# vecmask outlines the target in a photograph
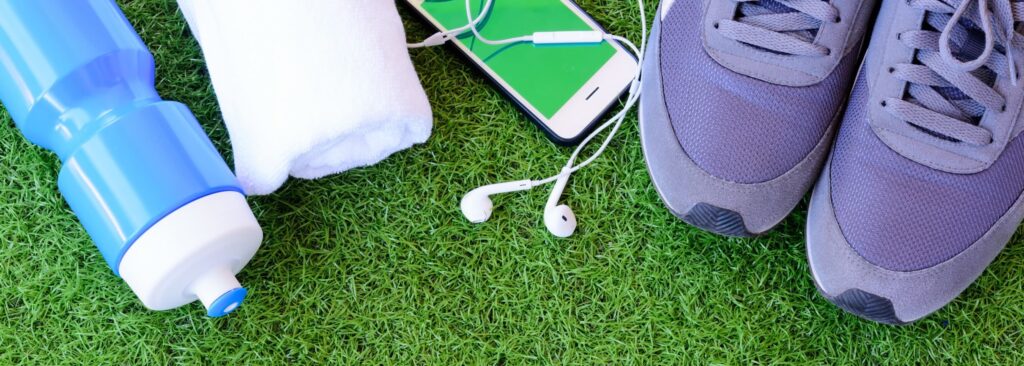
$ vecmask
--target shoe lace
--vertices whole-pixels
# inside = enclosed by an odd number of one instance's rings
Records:
[[[720,20],[713,25],[724,37],[774,52],[793,55],[810,56],[828,56],[831,52],[829,48],[814,43],[815,36],[822,25],[826,23],[837,23],[841,20],[837,9],[828,2],[820,0],[730,0],[740,4],[736,18]]]
[[[992,132],[978,124],[987,110],[1006,111],[1006,98],[993,87],[999,78],[1009,78],[1014,86],[1018,86],[1017,55],[1024,43],[1015,27],[1017,21],[1024,19],[1024,8],[1019,3],[1008,0],[907,0],[910,6],[926,11],[925,22],[921,29],[901,33],[898,38],[906,46],[916,50],[916,62],[895,65],[887,69],[893,77],[908,82],[908,88],[902,98],[890,98],[880,101],[885,111],[899,119],[908,123],[908,127],[919,129],[937,138],[979,146],[992,143]]]

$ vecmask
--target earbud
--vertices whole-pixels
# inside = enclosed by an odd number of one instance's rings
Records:
[[[491,195],[505,193],[527,190],[533,187],[533,182],[529,180],[518,181],[494,184],[477,188],[466,194],[462,199],[460,205],[461,210],[466,219],[474,223],[481,223],[488,220],[493,210],[493,203],[490,198]]]
[[[447,32],[440,32],[417,44],[409,44],[410,48],[440,45],[468,31],[473,33],[476,40],[489,45],[504,45],[522,42],[530,42],[536,44],[600,44],[605,41],[614,42],[627,46],[637,58],[637,68],[629,88],[628,96],[624,107],[606,122],[592,131],[576,149],[559,175],[536,181],[527,180],[489,185],[472,190],[463,197],[460,203],[461,212],[472,223],[481,223],[489,219],[493,209],[493,203],[489,196],[496,194],[528,190],[536,185],[548,183],[554,181],[555,185],[545,207],[543,219],[546,227],[553,235],[564,238],[572,235],[577,227],[576,217],[569,206],[557,204],[567,184],[570,174],[590,164],[605,151],[639,98],[642,72],[640,66],[644,64],[644,49],[647,42],[647,23],[643,0],[637,0],[641,22],[641,40],[639,48],[627,38],[598,31],[571,31],[539,32],[529,35],[499,40],[488,40],[479,33],[478,25],[489,12],[495,0],[487,0],[478,16],[474,19],[470,8],[471,0],[466,0],[467,25]],[[587,144],[607,128],[612,128],[601,145],[588,159],[576,164],[576,160]]]
[[[461,211],[468,221],[475,223],[482,223],[489,219],[493,211],[493,203],[490,197],[491,195],[528,190],[534,187],[534,182],[530,180],[517,181],[488,185],[474,189],[465,195],[460,202]],[[566,186],[571,172],[566,167],[560,174],[556,180],[551,194],[545,207],[543,219],[546,227],[553,235],[564,238],[572,235],[576,229],[577,223],[574,213],[567,205],[558,205],[558,201]]]
[[[548,230],[555,236],[565,238],[571,236],[574,232],[577,226],[577,221],[573,212],[569,206],[557,204],[567,184],[570,174],[568,166],[560,174],[555,183],[555,185],[545,207],[544,216],[544,223]]]

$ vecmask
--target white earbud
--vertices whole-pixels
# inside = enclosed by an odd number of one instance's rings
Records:
[[[489,219],[493,211],[493,203],[490,196],[497,194],[508,193],[528,190],[536,186],[532,180],[523,180],[489,185],[477,188],[466,194],[460,202],[461,211],[468,221],[475,223],[482,223]],[[571,172],[568,167],[558,175],[552,192],[545,207],[544,214],[544,224],[553,235],[564,238],[572,235],[576,229],[577,223],[574,213],[567,205],[557,205],[559,200],[567,184]]]
[[[495,184],[485,186],[474,189],[465,195],[461,200],[460,207],[463,214],[470,222],[477,223],[481,223],[488,220],[493,210],[493,203],[490,198],[491,195],[505,193],[527,190],[533,187],[533,182],[529,180],[518,181]]]
[[[644,63],[644,50],[647,40],[647,22],[643,0],[637,0],[641,25],[641,40],[639,48],[627,38],[604,33],[604,31],[570,31],[538,32],[528,35],[498,40],[490,40],[482,36],[477,26],[490,11],[495,0],[487,0],[480,13],[474,19],[470,6],[472,1],[466,0],[466,13],[468,24],[460,28],[434,34],[423,42],[415,44],[408,44],[409,48],[429,47],[443,44],[467,32],[472,32],[475,38],[483,43],[491,45],[502,45],[523,42],[530,42],[536,44],[600,44],[606,41],[614,41],[629,48],[637,59],[637,68],[630,86],[624,107],[607,121],[592,131],[580,144],[572,154],[565,167],[558,175],[535,181],[526,180],[496,184],[480,187],[469,192],[461,200],[460,207],[464,216],[473,223],[481,223],[489,219],[493,209],[490,195],[528,190],[539,185],[556,182],[544,210],[544,224],[553,235],[564,238],[572,235],[577,227],[577,220],[572,210],[566,205],[559,205],[558,202],[568,182],[570,174],[592,163],[605,151],[625,120],[628,113],[637,102],[640,93],[641,67]],[[598,149],[587,160],[577,163],[577,158],[590,141],[610,127],[610,131]]]
[[[544,223],[548,230],[555,236],[565,238],[571,236],[574,232],[577,226],[577,221],[573,212],[569,206],[557,204],[567,184],[570,174],[568,166],[560,174],[557,180],[545,207],[544,216]]]

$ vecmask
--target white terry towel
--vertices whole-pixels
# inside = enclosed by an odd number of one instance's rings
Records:
[[[202,49],[232,143],[237,176],[248,194],[269,194],[281,186],[289,175],[306,179],[313,179],[376,163],[395,152],[426,141],[432,129],[431,109],[408,54],[403,26],[393,0],[178,0],[179,5]]]

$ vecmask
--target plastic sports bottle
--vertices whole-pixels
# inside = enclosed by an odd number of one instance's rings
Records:
[[[121,276],[146,307],[155,310],[172,309],[200,299],[210,316],[222,316],[236,309],[247,293],[234,277],[254,255],[262,239],[262,232],[248,205],[239,184],[188,108],[180,103],[162,100],[154,88],[154,58],[113,0],[0,0],[0,99],[22,133],[31,142],[54,152],[62,162],[56,185],[116,275]]]

